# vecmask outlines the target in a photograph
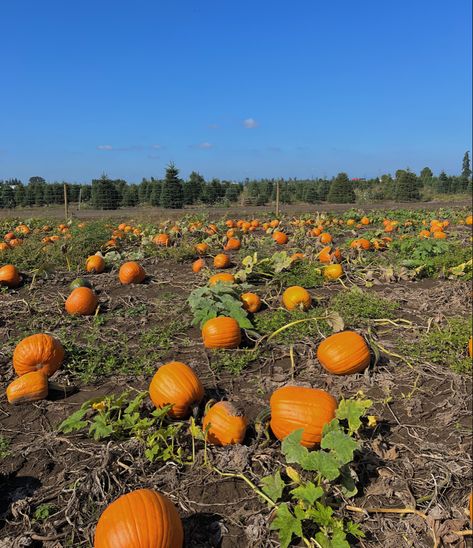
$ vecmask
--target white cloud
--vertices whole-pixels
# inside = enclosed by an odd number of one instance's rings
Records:
[[[214,146],[211,143],[207,142],[203,142],[198,145],[198,148],[203,149],[210,149]]]
[[[152,144],[151,147],[152,149],[156,149],[157,150],[162,148],[162,145],[160,144]]]
[[[244,128],[250,129],[254,128],[258,126],[258,124],[255,119],[251,118],[248,118],[243,121]]]
[[[113,146],[108,144],[106,145],[98,145],[97,148],[99,150],[113,150]]]

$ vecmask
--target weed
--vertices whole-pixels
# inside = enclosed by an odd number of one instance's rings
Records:
[[[274,280],[280,283],[284,287],[295,285],[301,286],[307,289],[322,286],[324,280],[320,268],[317,268],[313,263],[306,261],[299,261],[294,264],[290,270],[281,272],[274,276]]]
[[[211,352],[211,367],[217,371],[227,371],[235,375],[239,375],[249,364],[257,360],[260,356],[260,350],[215,350]]]
[[[262,335],[269,335],[291,322],[298,320],[319,317],[324,314],[320,308],[314,308],[306,312],[298,310],[290,311],[280,308],[275,310],[265,311],[255,316],[255,330]],[[327,322],[318,320],[314,320],[294,325],[290,327],[274,337],[273,341],[280,343],[295,343],[306,337],[316,337],[322,335],[328,335],[331,331]]]
[[[348,326],[357,326],[365,320],[386,318],[390,319],[395,317],[395,313],[399,308],[399,303],[395,301],[390,300],[380,297],[373,293],[365,292],[358,288],[354,288],[348,291],[341,291],[331,300],[330,307],[341,315]]]
[[[55,512],[55,508],[53,504],[47,503],[43,503],[38,506],[34,512],[33,517],[34,521],[41,522],[45,521]]]
[[[0,461],[6,458],[11,455],[10,446],[10,442],[6,437],[2,436],[0,436]]]

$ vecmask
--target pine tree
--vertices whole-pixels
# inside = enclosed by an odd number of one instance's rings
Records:
[[[103,174],[100,179],[96,179],[92,181],[91,199],[93,207],[104,210],[110,210],[117,209],[120,203],[119,196],[114,183],[111,179],[108,178],[106,174]]]
[[[310,184],[307,189],[305,195],[305,201],[308,203],[312,204],[317,203],[318,199],[318,195],[317,188],[315,184]]]
[[[437,192],[441,193],[446,194],[450,193],[451,189],[451,183],[450,179],[444,171],[442,171],[439,176],[437,182]]]
[[[156,207],[160,206],[161,202],[162,184],[160,180],[153,179],[149,186],[150,190],[149,197],[149,201],[150,205]]]
[[[462,177],[468,180],[469,180],[472,174],[472,172],[470,164],[469,151],[466,151],[463,158],[462,168],[462,172],[461,173]]]
[[[231,186],[227,187],[225,194],[225,199],[231,202],[236,202],[238,201],[239,193],[239,189],[238,185],[232,184]]]
[[[420,178],[423,180],[427,180],[432,178],[433,177],[433,173],[431,169],[429,167],[425,167],[421,170],[420,174]]]
[[[409,171],[402,170],[398,170],[397,172],[398,177],[396,177],[395,199],[399,202],[405,202],[416,201],[420,200],[420,196],[417,178],[416,174]]]
[[[184,206],[183,190],[182,183],[178,176],[179,172],[172,162],[167,168],[165,178],[162,184],[161,196],[160,201],[160,205],[165,208],[176,209],[180,209]]]
[[[197,172],[193,171],[190,175],[187,183],[186,184],[186,199],[185,203],[191,204],[196,203],[199,201],[205,182],[204,178]]]
[[[331,182],[330,187],[327,198],[328,202],[333,203],[354,203],[356,200],[355,191],[354,193],[353,185],[350,181],[346,173],[342,173],[344,172],[338,174],[336,178]]]

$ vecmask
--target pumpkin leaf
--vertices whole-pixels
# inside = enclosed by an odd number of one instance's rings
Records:
[[[291,542],[293,535],[299,538],[303,537],[301,520],[294,516],[291,512],[287,503],[283,503],[278,507],[275,518],[270,525],[270,530],[278,530],[279,539],[281,544],[281,548],[287,548]]]
[[[337,312],[333,310],[331,310],[326,316],[324,319],[329,324],[332,329],[333,332],[335,333],[343,331],[345,327],[344,321],[340,314]]]
[[[107,424],[105,416],[98,414],[94,419],[89,428],[89,435],[92,435],[95,440],[99,440],[100,439],[109,437],[113,432],[113,427],[111,424]]]
[[[279,469],[275,474],[264,477],[261,481],[262,490],[269,498],[275,502],[279,500],[282,496],[285,484],[281,477]]]
[[[302,466],[305,470],[318,472],[329,481],[335,480],[340,474],[339,463],[335,456],[324,451],[313,451],[307,455],[307,456],[303,461]]]
[[[311,482],[308,482],[305,484],[297,487],[291,491],[291,495],[295,498],[300,500],[310,505],[313,505],[315,501],[323,496],[324,492],[322,487],[318,486]]]
[[[361,427],[361,419],[365,414],[367,409],[372,406],[372,401],[364,399],[342,399],[339,403],[336,413],[336,417],[341,420],[347,420],[350,433],[356,432]]]
[[[296,463],[300,464],[307,458],[308,452],[307,448],[303,447],[301,443],[303,433],[303,429],[298,429],[293,432],[284,438],[281,447],[282,451],[285,456],[288,463]]]
[[[333,450],[333,454],[339,463],[341,465],[349,463],[353,460],[354,451],[359,447],[359,444],[350,436],[341,430],[334,430],[329,432],[324,435],[321,441],[321,448]]]
[[[62,432],[66,434],[85,428],[88,424],[87,422],[82,420],[82,419],[90,409],[88,402],[85,402],[80,409],[73,413],[58,425],[58,431]]]

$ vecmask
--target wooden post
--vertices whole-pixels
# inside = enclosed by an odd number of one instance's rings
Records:
[[[66,224],[68,221],[68,209],[67,190],[67,185],[68,184],[64,183],[64,202],[65,218]]]
[[[280,197],[279,199],[280,191],[280,183],[279,178],[276,182],[276,210],[275,210],[277,219],[279,216],[279,203]]]
[[[82,191],[82,187],[80,187],[79,192],[78,207],[79,212],[81,208],[81,201]]]

